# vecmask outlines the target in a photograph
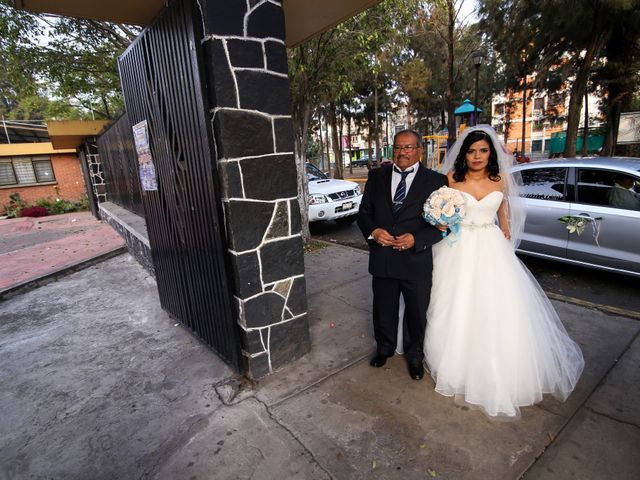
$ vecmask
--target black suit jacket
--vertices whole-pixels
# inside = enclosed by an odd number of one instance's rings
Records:
[[[418,162],[418,169],[400,211],[397,216],[393,216],[391,186],[392,166],[386,166],[370,171],[359,211],[358,224],[370,247],[369,272],[374,276],[404,280],[421,280],[428,276],[429,281],[432,268],[431,246],[442,239],[440,231],[426,222],[422,217],[423,205],[429,195],[440,187],[448,184],[447,177],[424,167]],[[405,251],[395,250],[391,247],[384,247],[369,238],[375,228],[383,228],[396,237],[406,233],[412,233],[415,239],[415,247]]]

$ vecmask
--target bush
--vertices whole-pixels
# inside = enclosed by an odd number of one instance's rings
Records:
[[[38,206],[46,208],[48,211],[52,206],[52,200],[43,198],[41,198],[36,200],[35,204]]]
[[[70,201],[58,198],[54,200],[50,197],[37,199],[34,206],[28,208],[25,202],[17,192],[10,194],[10,203],[4,206],[8,218],[15,218],[19,216],[37,217],[67,213],[79,211],[85,211],[89,209],[89,201],[85,195],[80,201]]]
[[[36,205],[43,208],[47,210],[49,214],[53,215],[74,212],[79,210],[79,202],[73,202],[58,198],[59,199],[53,200],[50,198],[43,198],[36,200]]]
[[[79,202],[76,202],[76,204],[78,211],[88,211],[90,208],[89,200],[87,196],[83,194],[83,196]]]
[[[17,191],[9,195],[10,200],[9,204],[4,205],[5,210],[8,218],[15,218],[19,216],[22,209],[26,207],[26,204]]]
[[[20,209],[20,217],[40,217],[47,216],[49,213],[45,207],[39,206],[31,206],[33,207],[28,207]]]

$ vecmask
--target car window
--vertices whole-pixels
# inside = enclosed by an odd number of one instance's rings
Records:
[[[567,172],[567,168],[563,167],[557,167],[553,168],[540,168],[524,169],[520,171],[523,183],[521,195],[526,198],[551,200],[558,201],[564,201],[566,198],[565,187],[565,183]]]
[[[582,168],[578,170],[577,179],[578,179],[576,199],[579,203],[614,207],[619,209],[640,211],[640,195],[638,194],[640,182],[640,177],[626,173],[607,170],[603,170],[587,168]]]
[[[323,179],[327,179],[327,176],[325,174],[312,164],[306,164],[306,171],[309,182],[310,181]]]
[[[577,172],[577,179],[576,202],[581,203],[595,205],[609,205],[609,201],[607,195],[610,189],[614,186],[615,176],[615,172],[606,170],[602,170],[590,168],[579,168]]]

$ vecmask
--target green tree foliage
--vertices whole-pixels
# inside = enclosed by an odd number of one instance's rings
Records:
[[[73,19],[48,15],[37,15],[15,10],[10,0],[0,0],[0,58],[7,67],[0,75],[0,107],[5,115],[11,118],[111,118],[123,108],[117,65],[117,58],[136,36],[140,29],[112,23]]]
[[[451,112],[467,98],[473,99],[475,92],[475,70],[470,56],[474,50],[484,51],[485,59],[479,71],[479,106],[485,113],[490,111],[492,95],[504,89],[504,77],[497,68],[495,55],[486,43],[476,24],[467,24],[465,19],[458,19],[461,2],[452,5],[455,9],[455,22],[450,43],[453,47],[453,55],[449,57],[448,5],[422,9],[413,19],[408,37],[409,42],[400,59],[400,83],[413,108],[415,119],[415,128],[430,133],[445,126],[445,112]],[[407,82],[404,78],[407,66],[409,73]],[[419,69],[414,65],[417,58],[421,64]],[[448,94],[451,83],[453,94]]]
[[[369,150],[375,142],[377,154],[381,153],[382,120],[399,108],[405,110],[411,127],[430,133],[444,126],[445,112],[449,114],[453,126],[450,130],[455,139],[455,121],[452,111],[466,98],[474,98],[474,71],[470,56],[472,51],[486,46],[477,25],[467,25],[458,13],[465,0],[387,0],[292,50],[290,54],[290,76],[293,94],[293,107],[298,151],[304,151],[308,129],[314,129],[321,115],[332,128],[334,158],[341,158],[339,133],[351,137],[351,120],[369,134]],[[495,66],[495,56],[487,51],[487,60],[480,71],[480,103],[488,112],[492,93],[502,90],[501,77]],[[341,177],[342,173],[338,163],[334,176]]]
[[[619,16],[616,27],[606,41],[602,52],[605,60],[601,62],[594,76],[594,83],[599,85],[604,95],[602,106],[607,119],[604,144],[601,155],[614,155],[617,141],[620,118],[620,113],[639,109],[633,105],[634,99],[638,99],[637,93],[640,82],[640,9],[637,4],[634,9]]]
[[[639,0],[588,0],[580,3],[570,0],[542,0],[535,2],[524,0],[480,0],[481,23],[507,72],[507,89],[516,87],[514,81],[526,88],[526,75],[535,75],[533,88],[542,88],[569,83],[570,87],[569,109],[567,115],[567,139],[564,156],[575,156],[580,111],[590,79],[599,65],[618,62],[616,55],[631,55],[638,42],[637,14],[640,7]],[[608,91],[608,87],[600,90],[598,83],[612,75],[620,79],[628,75],[632,70],[623,71],[612,66],[599,77],[595,77],[594,91]],[[619,37],[621,30],[626,32],[624,37]],[[630,83],[622,89],[634,88]],[[625,81],[618,81],[617,85],[624,85]]]

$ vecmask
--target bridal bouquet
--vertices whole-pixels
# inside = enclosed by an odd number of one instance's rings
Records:
[[[448,227],[455,236],[459,233],[461,220],[465,217],[465,201],[463,196],[460,191],[444,186],[430,194],[423,207],[423,218],[429,223],[435,226],[443,225]],[[447,236],[446,232],[442,232],[443,238]],[[451,243],[455,242],[454,239]]]

